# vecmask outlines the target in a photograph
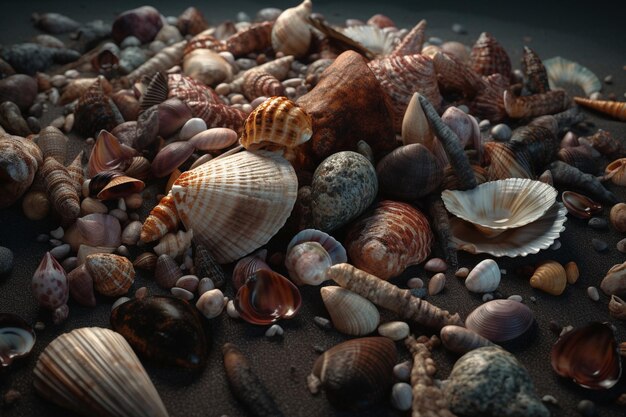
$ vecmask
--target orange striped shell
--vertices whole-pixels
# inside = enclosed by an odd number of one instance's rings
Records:
[[[596,111],[603,114],[610,116],[621,121],[626,121],[626,103],[622,102],[601,100],[593,100],[579,97],[575,97],[574,100],[577,104]]]

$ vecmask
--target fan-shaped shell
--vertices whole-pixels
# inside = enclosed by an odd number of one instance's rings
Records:
[[[98,253],[87,256],[85,262],[87,270],[93,278],[95,289],[101,294],[108,296],[120,296],[127,293],[134,281],[135,275],[133,264],[126,258],[118,255],[106,253]]]
[[[561,264],[555,261],[546,261],[538,266],[530,280],[530,285],[534,288],[539,289],[553,295],[561,295],[565,289],[567,283],[566,272]]]
[[[530,328],[534,321],[534,316],[531,310],[525,305],[517,301],[506,299],[498,299],[490,301],[479,306],[470,313],[467,318],[465,323],[466,327],[493,342],[503,342],[512,340],[523,334]]]
[[[330,315],[334,327],[340,332],[348,335],[357,336],[362,336],[370,333],[377,329],[380,319],[380,315],[376,306],[366,299],[355,293],[341,287],[335,286],[328,286],[320,288],[320,293],[325,306]]]
[[[397,31],[391,30],[385,30],[375,26],[369,25],[362,25],[350,26],[342,30],[342,33],[351,39],[359,43],[372,52],[377,55],[388,55],[393,52],[395,47],[399,44],[400,40]]]
[[[470,291],[478,293],[485,293],[495,291],[500,283],[501,276],[501,272],[497,262],[491,259],[485,259],[475,266],[466,278],[465,283],[466,288]]]
[[[543,63],[548,75],[548,80],[551,88],[561,87],[565,84],[573,84],[579,86],[588,97],[601,90],[602,84],[599,78],[589,69],[575,62],[557,56],[546,60]]]
[[[172,194],[178,214],[188,230],[193,228],[195,241],[205,244],[219,263],[231,262],[251,252],[264,244],[282,227],[294,206],[297,194],[297,180],[294,170],[286,160],[272,152],[260,151],[255,153],[245,151],[217,159],[184,173],[177,179],[172,188]]]
[[[551,185],[538,181],[519,178],[510,178],[510,179],[488,182],[480,185],[474,189],[465,191],[452,190],[444,190],[441,195],[447,209],[456,216],[472,223],[482,232],[489,236],[494,236],[508,229],[523,226],[532,222],[543,216],[556,200],[557,191]]]
[[[372,215],[364,217],[351,227],[346,237],[346,246],[350,259],[355,266],[380,278],[386,280],[399,274],[411,265],[418,264],[423,261],[429,256],[433,239],[433,235],[427,219],[420,211],[408,204],[394,201],[382,201],[377,206]]]
[[[168,412],[139,360],[122,335],[108,329],[92,327],[73,330],[58,337],[49,344],[40,356],[34,370],[34,385],[37,392],[47,399],[61,406],[83,415],[149,417],[168,417]]]
[[[312,9],[312,2],[309,0],[304,0],[300,5],[284,10],[274,23],[271,34],[271,43],[274,51],[283,53],[287,55],[301,56],[305,55],[309,48],[312,36],[311,30],[306,19],[310,16]]]

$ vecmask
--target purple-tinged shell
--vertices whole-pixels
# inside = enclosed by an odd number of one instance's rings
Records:
[[[319,230],[313,229],[304,229],[298,233],[292,238],[287,247],[286,251],[288,254],[294,246],[305,242],[318,242],[329,254],[332,260],[333,264],[343,263],[347,262],[347,254],[343,245],[328,234]]]
[[[292,247],[287,254],[285,261],[285,265],[288,271],[290,279],[298,285],[318,285],[327,279],[325,273],[328,268],[333,265],[332,259],[326,250],[317,242],[304,242]]]
[[[301,305],[301,296],[297,287],[279,273],[265,269],[261,269],[252,274],[238,291],[234,301],[235,307],[242,318],[252,324],[263,325],[272,323],[282,319],[288,319],[294,317]]]
[[[168,290],[175,286],[178,279],[183,276],[183,273],[172,257],[166,254],[162,254],[157,259],[154,275],[155,280],[157,284],[160,287]]]
[[[63,268],[49,252],[46,252],[37,269],[33,275],[31,283],[31,289],[39,305],[44,308],[54,311],[66,305],[69,295],[69,289],[67,276]]]
[[[235,264],[232,275],[232,283],[235,290],[239,290],[240,287],[244,285],[248,278],[257,271],[261,269],[266,269],[271,271],[271,267],[265,262],[267,254],[267,249],[263,249],[257,251],[252,254],[242,258]]]
[[[0,313],[0,369],[11,366],[14,360],[27,356],[31,351],[34,346],[36,339],[36,335],[32,328],[27,322],[17,315],[9,313]]]
[[[561,336],[553,346],[551,352],[551,364],[555,372],[561,376],[572,379],[576,384],[589,389],[609,389],[619,381],[622,371],[619,347],[612,329],[607,323],[593,322],[570,331]]]
[[[491,346],[494,344],[487,339],[473,331],[461,326],[453,325],[447,325],[442,328],[440,332],[440,338],[443,345],[448,350],[456,353],[463,354],[475,349],[486,346]]]
[[[142,44],[147,43],[153,40],[163,25],[160,13],[153,6],[143,6],[138,8],[126,11],[117,16],[112,26],[112,36],[116,43],[121,43],[127,36],[134,36],[139,39]]]
[[[534,316],[531,310],[525,305],[517,301],[506,299],[499,299],[490,301],[479,306],[470,313],[465,322],[466,327],[493,342],[504,342],[512,340],[525,333],[532,325],[534,321]]]
[[[71,246],[77,248],[81,244],[86,244],[90,246],[112,247],[115,248],[121,244],[121,226],[119,220],[112,215],[99,213],[92,213],[77,219],[76,224],[82,238],[79,242],[70,241]]]
[[[137,152],[133,149],[120,143],[117,138],[107,131],[102,129],[99,133],[95,144],[91,152],[88,163],[88,177],[93,177],[98,173],[103,171],[118,170],[124,170],[129,166],[133,158]]]
[[[191,156],[194,150],[194,146],[189,142],[174,142],[161,149],[152,162],[151,167],[153,175],[158,178],[164,177],[170,174]]]
[[[564,191],[561,196],[563,204],[564,204],[570,214],[581,219],[590,219],[594,214],[599,212],[602,210],[602,206],[588,197],[572,191]]]
[[[204,151],[221,150],[229,147],[237,142],[238,136],[234,130],[226,128],[213,128],[211,129],[207,129],[191,137],[188,142],[193,145],[195,149]]]
[[[93,279],[86,269],[84,264],[74,269],[67,275],[69,283],[69,289],[71,297],[77,302],[83,306],[92,307],[96,306],[96,301],[94,291]]]

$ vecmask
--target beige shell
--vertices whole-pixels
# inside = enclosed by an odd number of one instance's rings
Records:
[[[606,166],[605,171],[605,176],[610,178],[614,184],[622,186],[626,186],[626,158],[620,158],[613,161]]]
[[[299,145],[310,139],[312,135],[312,118],[300,107],[285,97],[277,96],[269,98],[255,108],[253,112],[246,119],[240,142],[247,150],[254,150],[266,147],[270,150],[274,148],[291,148]]]
[[[566,279],[569,284],[573,284],[576,283],[579,277],[579,271],[578,267],[576,263],[572,261],[571,261],[564,265],[564,267],[566,274]]]
[[[154,248],[154,252],[158,255],[166,254],[173,258],[180,256],[191,246],[191,241],[193,237],[193,230],[185,231],[179,230],[176,234],[172,233],[169,233],[162,237],[159,243]]]
[[[500,283],[501,276],[501,272],[497,262],[492,259],[485,259],[476,265],[469,273],[465,281],[465,286],[469,291],[477,293],[485,293],[495,291]]]
[[[414,93],[408,105],[403,118],[401,134],[403,143],[405,145],[413,143],[418,143],[423,145],[432,152],[433,150],[433,145],[434,135],[418,99],[417,93]]]
[[[612,317],[622,320],[626,320],[626,302],[616,295],[612,295],[608,305],[609,312]]]
[[[561,295],[565,289],[567,283],[566,272],[562,265],[558,262],[549,260],[542,263],[538,266],[530,280],[530,285],[534,288],[539,289],[553,295]]]
[[[274,76],[268,72],[254,69],[246,71],[242,78],[244,78],[242,88],[243,94],[251,101],[262,96],[268,97],[273,96],[281,96],[285,95],[285,89],[282,83]]]
[[[215,159],[192,170],[184,172],[176,181],[172,189],[173,199],[180,218],[188,230],[193,229],[195,242],[204,244],[220,264],[231,262],[253,251],[266,243],[285,223],[295,203],[297,192],[297,179],[294,169],[284,158],[271,152],[263,151],[251,152],[243,151],[232,155]]]
[[[383,29],[370,25],[357,25],[355,26],[350,26],[342,30],[343,34],[362,45],[376,55],[387,55],[393,52],[395,47],[399,44],[400,39],[396,30]]]
[[[48,215],[50,207],[50,202],[45,191],[31,191],[26,192],[22,201],[22,207],[24,215],[30,220],[36,221],[44,218]]]
[[[58,337],[49,344],[40,356],[34,370],[34,387],[39,394],[58,405],[82,415],[110,417],[126,416],[131,417],[167,417],[168,414],[162,401],[141,363],[123,336],[109,329],[93,327],[76,329]]]
[[[308,51],[311,41],[312,34],[310,28],[306,19],[311,15],[312,7],[312,2],[309,0],[304,0],[301,4],[295,7],[284,10],[274,24],[271,34],[271,41],[274,51],[284,53],[285,55],[304,56]]]
[[[41,172],[43,176],[48,197],[53,206],[66,222],[71,223],[78,218],[80,211],[80,198],[68,171],[62,164],[52,157],[48,157],[41,168]]]
[[[69,139],[60,130],[53,126],[48,126],[41,130],[35,140],[35,141],[41,150],[43,154],[44,159],[48,157],[52,157],[62,164],[65,164],[65,162],[68,144]]]
[[[429,281],[428,286],[428,295],[435,295],[439,293],[445,288],[446,278],[445,274],[440,272],[435,274]]]
[[[617,295],[622,296],[626,295],[626,262],[620,264],[616,264],[611,267],[607,272],[605,276],[602,280],[600,286],[603,292],[607,295]]]
[[[231,65],[220,55],[216,52],[206,49],[196,49],[185,55],[183,62],[183,73],[188,76],[204,84],[211,86],[215,86],[220,83],[225,82],[231,82],[233,75]]]
[[[106,253],[98,253],[87,256],[85,262],[86,267],[93,279],[96,291],[105,296],[120,296],[127,293],[134,281],[135,275],[135,271],[132,262],[124,257],[117,255]]]
[[[594,100],[577,97],[574,98],[575,103],[596,111],[597,112],[610,116],[618,120],[622,121],[626,121],[626,103],[616,101],[598,100]]]
[[[337,330],[342,333],[355,336],[362,336],[370,333],[377,329],[380,319],[380,315],[375,305],[366,299],[355,293],[340,287],[334,286],[327,286],[320,289],[322,299],[331,317],[332,323]]]

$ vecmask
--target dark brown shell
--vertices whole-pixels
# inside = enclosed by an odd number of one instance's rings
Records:
[[[162,254],[157,259],[154,273],[154,277],[157,284],[160,287],[168,290],[175,286],[178,279],[183,276],[183,273],[172,257],[166,254]]]
[[[248,278],[253,274],[260,269],[264,269],[271,270],[270,266],[265,261],[267,250],[264,249],[256,252],[251,255],[242,258],[235,264],[231,278],[234,289],[237,290],[244,285]]]
[[[525,77],[525,84],[530,93],[535,94],[547,93],[550,90],[548,80],[548,76],[545,68],[539,56],[529,47],[525,46],[522,58],[522,71]]]
[[[470,56],[470,65],[475,72],[481,75],[488,76],[492,74],[500,74],[508,80],[511,78],[511,61],[506,51],[490,33],[483,32],[473,46]]]
[[[308,379],[311,387],[311,382],[323,388],[330,403],[339,409],[361,410],[366,408],[386,397],[393,381],[393,368],[396,363],[397,354],[394,342],[386,337],[369,337],[350,340],[339,344],[326,351],[315,361],[311,374]]]
[[[141,43],[146,43],[153,40],[163,25],[160,12],[151,6],[143,6],[138,8],[126,11],[117,16],[113,23],[111,35],[117,44],[121,43],[127,36],[134,36],[139,39]]]
[[[15,74],[0,80],[0,102],[10,101],[14,103],[23,111],[27,110],[33,103],[37,95],[37,83],[34,78],[24,74]]]
[[[564,191],[561,196],[563,203],[567,209],[568,213],[580,219],[590,219],[594,214],[599,212],[602,210],[602,206],[588,197],[584,195],[571,191]]]
[[[197,309],[185,301],[174,297],[158,296],[147,296],[142,298],[135,298],[120,305],[112,310],[110,320],[112,328],[126,339],[136,352],[143,356],[160,364],[172,365],[195,369],[203,367],[206,363],[208,335],[205,331],[202,319]]]
[[[208,277],[212,281],[216,288],[221,288],[225,285],[226,276],[224,271],[204,245],[200,244],[195,246],[194,260],[195,274],[201,278]]]
[[[229,37],[225,42],[228,50],[236,57],[242,56],[254,52],[260,53],[271,47],[271,34],[274,22],[267,21],[261,23],[253,24],[245,30],[236,33]]]
[[[3,127],[5,131],[10,134],[25,137],[30,136],[31,131],[18,106],[14,102],[6,101],[0,104],[0,127]]]
[[[207,29],[209,26],[203,15],[201,11],[194,7],[189,7],[185,9],[177,19],[177,27],[180,32],[182,36],[190,35],[194,36]]]
[[[586,138],[597,151],[608,158],[614,160],[626,156],[626,152],[623,147],[620,141],[613,137],[611,133],[600,128],[594,135]]]
[[[448,92],[455,92],[460,93],[464,96],[470,98],[475,96],[483,84],[481,77],[477,74],[466,64],[462,62],[457,58],[452,55],[442,52],[437,52],[432,58],[438,81],[441,88]]]
[[[74,113],[75,117],[74,129],[84,137],[93,137],[102,129],[110,131],[124,121],[118,109],[111,99],[104,93],[100,79],[97,79],[82,95],[79,100]]]
[[[508,85],[508,81],[500,74],[493,74],[483,78],[481,86],[475,97],[469,104],[472,115],[489,120],[493,123],[498,123],[504,120],[508,117],[504,104],[503,97],[504,92]]]
[[[557,153],[557,158],[566,163],[577,168],[583,172],[595,175],[598,173],[599,167],[597,161],[592,157],[590,148],[583,145],[580,145],[575,147],[565,147],[560,149]]]

